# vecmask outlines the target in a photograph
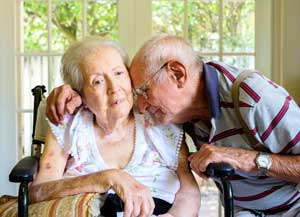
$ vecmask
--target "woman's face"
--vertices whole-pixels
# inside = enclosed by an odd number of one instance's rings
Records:
[[[121,118],[127,117],[133,105],[133,99],[131,83],[128,71],[126,68],[120,55],[116,49],[109,47],[101,47],[100,49],[84,58],[81,64],[81,67],[83,75],[83,100],[87,107],[96,115],[97,119],[107,122],[114,121]]]

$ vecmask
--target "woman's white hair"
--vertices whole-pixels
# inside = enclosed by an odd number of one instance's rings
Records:
[[[64,83],[71,85],[72,88],[79,92],[81,92],[83,85],[83,78],[80,66],[84,57],[100,50],[104,47],[112,47],[118,51],[126,67],[129,68],[129,59],[128,55],[124,49],[119,46],[116,42],[98,37],[87,37],[83,39],[72,44],[67,50],[64,54],[61,61],[61,70],[60,70]]]
[[[192,47],[187,41],[182,38],[173,35],[165,34],[162,34],[155,36],[146,42],[137,53],[134,58],[133,62],[137,61],[140,63],[139,65],[143,71],[147,73],[149,77],[150,77],[159,70],[162,65],[171,60],[175,60],[179,61],[187,67],[189,73],[192,73],[201,71],[203,63],[201,57],[194,51]],[[159,73],[159,76],[153,79],[159,82],[164,79],[163,73]]]

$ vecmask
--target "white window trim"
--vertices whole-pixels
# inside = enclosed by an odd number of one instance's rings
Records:
[[[256,0],[255,11],[255,48],[256,52],[255,61],[255,68],[262,72],[266,76],[269,78],[273,78],[274,72],[271,70],[273,69],[272,64],[272,41],[273,31],[272,20],[273,8],[274,0]]]
[[[143,43],[153,35],[152,30],[152,16],[151,11],[152,7],[151,0],[119,0],[119,20],[120,42],[125,47],[128,52],[131,59],[137,51]],[[223,52],[222,47],[222,38],[221,40],[219,52],[210,52],[200,53],[200,55],[207,56],[221,56],[221,62],[223,56],[255,56],[255,67],[263,72],[266,76],[270,77],[271,73],[271,41],[271,31],[272,27],[271,23],[272,19],[272,0],[256,0],[256,16],[262,17],[263,23],[260,19],[256,19],[255,36],[255,52]],[[184,31],[183,36],[187,39],[188,28],[187,25],[187,12],[185,9],[184,20]],[[222,35],[222,24],[220,21],[219,26],[219,30]],[[219,15],[222,19],[222,10],[220,10]],[[189,0],[183,0],[185,5],[187,4]],[[221,5],[223,4],[223,0],[219,0]]]

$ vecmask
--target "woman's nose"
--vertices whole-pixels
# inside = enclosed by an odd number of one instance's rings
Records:
[[[108,93],[112,95],[118,93],[120,90],[121,89],[117,86],[113,86],[115,87],[109,88]]]
[[[138,108],[141,113],[145,113],[147,110],[147,109],[150,105],[147,101],[143,96],[138,96],[137,100]]]
[[[110,79],[107,79],[108,89],[107,88],[108,94],[114,94],[118,92],[119,90],[120,92],[120,87],[117,83]]]

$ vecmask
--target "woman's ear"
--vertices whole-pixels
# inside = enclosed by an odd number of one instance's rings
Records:
[[[187,74],[186,67],[180,62],[176,60],[172,60],[167,63],[168,73],[173,81],[176,82],[177,86],[180,88],[182,88],[183,87],[185,83],[187,78]]]

